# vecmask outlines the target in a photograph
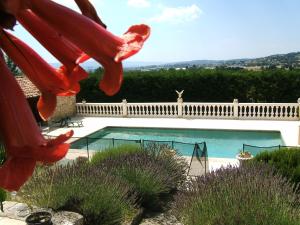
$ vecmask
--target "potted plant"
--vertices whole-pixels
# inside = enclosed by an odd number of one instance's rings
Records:
[[[51,222],[52,217],[51,213],[50,213],[46,211],[38,211],[40,212],[35,212],[30,214],[26,219],[25,221],[27,225],[52,225],[52,220]]]
[[[252,159],[253,157],[253,156],[250,152],[246,151],[240,151],[236,156],[236,157],[239,161],[241,163],[246,160]]]

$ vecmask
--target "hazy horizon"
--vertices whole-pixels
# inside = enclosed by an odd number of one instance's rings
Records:
[[[144,64],[140,66],[145,66],[149,65],[149,66],[153,65],[157,65],[172,64],[188,62],[195,61],[220,61],[243,60],[261,58],[276,55],[286,54],[293,53],[298,53],[298,51],[293,51],[295,52],[290,52],[278,54],[272,54],[267,56],[255,57],[240,58],[230,59],[194,59],[190,60],[174,61],[139,61],[127,60],[123,61],[123,65],[128,66],[126,67],[135,66],[138,64]],[[84,63],[84,64],[95,63],[93,62],[97,63],[98,62],[93,59],[91,59]],[[51,64],[57,66],[57,67],[61,65],[58,61],[53,61],[55,62],[48,62]]]

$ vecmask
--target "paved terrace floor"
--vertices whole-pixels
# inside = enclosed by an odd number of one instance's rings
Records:
[[[212,129],[235,130],[280,131],[285,144],[289,146],[298,146],[299,138],[299,131],[300,121],[277,121],[255,120],[237,120],[189,119],[167,118],[134,118],[90,117],[74,117],[73,120],[82,120],[84,127],[64,128],[52,128],[47,135],[56,136],[69,130],[74,129],[74,137],[84,137],[98,130],[109,126],[122,127],[141,127],[164,128],[179,128],[202,129]],[[234,159],[218,158],[209,158],[209,171],[220,168],[221,166],[238,165],[238,160]],[[86,151],[78,150],[73,150],[71,149],[66,157],[68,159],[73,159],[79,156],[87,156]],[[189,157],[186,157],[187,161],[191,161]]]

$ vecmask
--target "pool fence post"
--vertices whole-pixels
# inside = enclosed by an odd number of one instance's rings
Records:
[[[239,105],[238,99],[234,99],[233,102],[233,114],[234,118],[238,119],[238,103]]]
[[[207,166],[208,154],[207,149],[206,142],[204,142],[204,149],[203,147],[205,158],[205,170],[204,175],[208,174],[207,173]]]
[[[122,102],[123,113],[123,117],[127,117],[128,114],[127,109],[127,100],[125,99],[123,99]]]
[[[89,146],[88,148],[89,144],[88,137],[86,137],[87,149],[88,160],[90,158],[89,155]]]

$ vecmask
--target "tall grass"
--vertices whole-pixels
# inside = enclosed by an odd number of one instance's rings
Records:
[[[215,172],[211,173],[204,177],[200,177],[188,184],[185,189],[181,193],[177,195],[173,208],[174,214],[186,225],[272,225],[300,225],[300,197],[293,191],[294,186],[281,176],[275,174],[273,169],[264,164],[246,164],[239,168],[232,168],[222,169]]]

